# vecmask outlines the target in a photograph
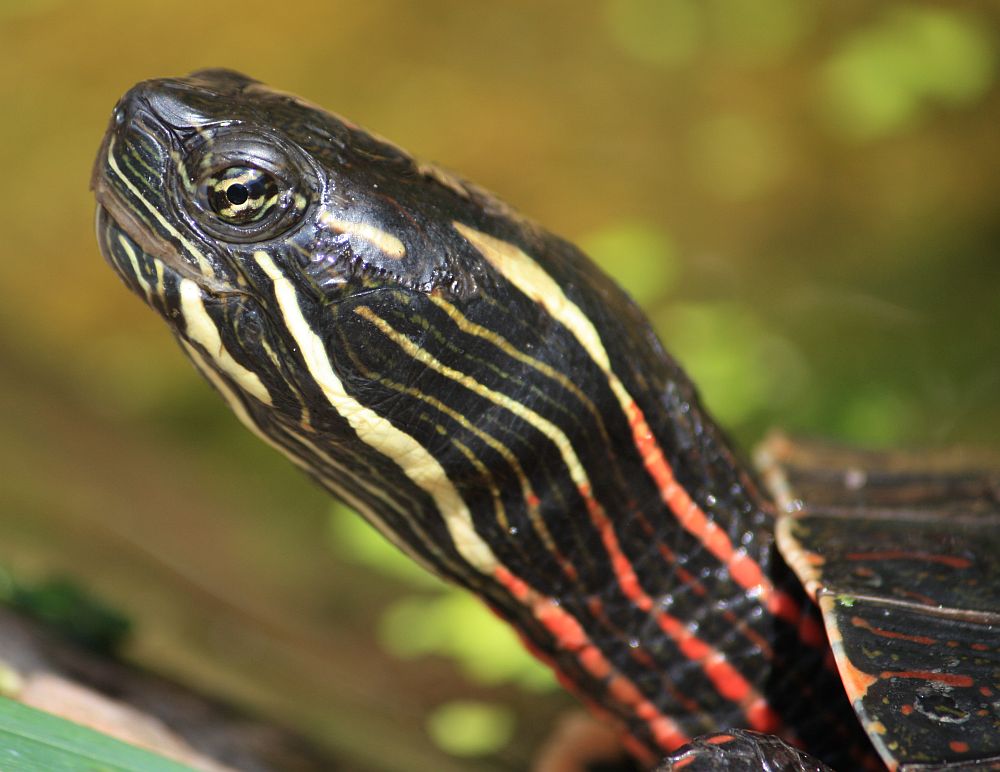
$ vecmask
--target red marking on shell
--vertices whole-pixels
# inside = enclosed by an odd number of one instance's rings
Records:
[[[968,752],[970,748],[969,744],[963,741],[958,741],[957,740],[949,742],[949,747],[953,752],[960,753],[964,753]]]
[[[899,678],[917,679],[936,682],[951,686],[962,687],[969,687],[973,686],[973,680],[970,676],[957,674],[941,673],[930,671],[884,671],[878,676],[882,679]]]
[[[897,592],[905,597],[911,598],[924,605],[936,606],[940,604],[937,601],[929,596],[910,590],[898,589]]]
[[[889,639],[893,639],[904,640],[924,645],[934,645],[939,642],[935,639],[927,636],[913,635],[881,629],[874,626],[862,618],[856,616],[851,619],[852,626],[867,630],[875,635]]]
[[[708,744],[719,745],[734,741],[735,737],[732,735],[723,733],[710,736],[704,740]]]
[[[972,649],[978,651],[989,651],[991,647],[987,644],[981,643],[974,643],[970,645]]]
[[[970,559],[957,556],[918,552],[912,552],[901,550],[882,550],[884,551],[861,552],[846,553],[844,557],[848,560],[867,561],[900,560],[912,560],[936,563],[958,569],[965,569],[971,567],[972,563]]]
[[[874,676],[859,669],[845,659],[840,665],[839,669],[844,686],[852,702],[864,697],[868,690],[878,679]]]
[[[978,689],[982,695],[988,697],[993,696],[993,690],[986,686],[982,686]]]
[[[909,704],[904,704],[901,708],[902,715],[907,716],[911,715],[914,711],[914,707]]]

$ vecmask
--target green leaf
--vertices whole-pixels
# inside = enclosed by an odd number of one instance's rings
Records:
[[[138,748],[72,722],[4,698],[0,698],[0,768],[7,772],[112,772],[140,770],[144,772],[192,772],[192,768]]]

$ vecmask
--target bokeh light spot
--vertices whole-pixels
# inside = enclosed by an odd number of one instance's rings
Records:
[[[420,587],[439,588],[444,586],[442,581],[427,571],[394,546],[347,505],[337,502],[331,506],[327,524],[327,537],[331,547],[337,555],[351,562],[367,566]]]
[[[486,609],[480,601],[463,591],[450,588],[434,596],[410,596],[393,603],[380,620],[378,632],[380,645],[394,655],[405,660],[435,654],[453,659],[469,679],[481,684],[515,683],[532,691],[548,691],[554,688],[555,683],[550,671],[528,654],[511,628]]]
[[[430,736],[438,746],[456,756],[478,756],[494,752],[504,747],[512,737],[515,723],[512,711],[506,707],[479,701],[463,700],[445,703],[432,712],[428,718],[427,727]]]
[[[793,49],[812,25],[814,13],[811,5],[794,0],[712,0],[711,5],[713,13],[713,24],[718,42],[723,49],[750,63],[766,63],[779,60]]]
[[[951,9],[905,7],[886,14],[876,23],[860,29],[844,39],[821,70],[821,96],[823,112],[830,129],[850,139],[864,141],[902,132],[914,127],[936,106],[960,106],[972,103],[984,95],[994,80],[997,55],[995,44],[982,30],[983,26],[972,17]]]
[[[645,305],[669,292],[673,286],[678,270],[678,260],[674,244],[663,229],[638,221],[620,221],[609,225],[580,239],[580,247],[623,287],[638,304]]]
[[[744,423],[758,413],[777,412],[781,405],[805,385],[807,371],[801,356],[788,341],[770,331],[755,313],[738,305],[727,303],[685,303],[669,305],[654,316],[654,326],[668,348],[698,385],[708,407],[722,425],[732,426]]]
[[[608,0],[606,4],[606,16],[612,37],[625,53],[644,63],[669,68],[686,64],[695,56],[702,44],[705,34],[704,18],[698,3],[693,0]]]
[[[774,130],[749,114],[727,113],[710,117],[696,127],[690,141],[693,171],[705,188],[721,199],[739,201],[753,198],[772,189],[784,176],[788,168],[787,149]]]

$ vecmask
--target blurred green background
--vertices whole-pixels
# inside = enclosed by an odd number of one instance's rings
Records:
[[[124,289],[99,257],[91,230],[90,164],[116,98],[135,81],[210,66],[230,66],[319,103],[499,193],[531,217],[585,247],[644,304],[664,340],[699,381],[709,405],[745,447],[771,426],[867,445],[1000,447],[1000,255],[1000,4],[955,2],[817,3],[800,0],[617,0],[484,3],[452,0],[211,4],[0,0],[0,153],[4,172],[0,195],[0,564],[22,583],[68,575],[128,615],[136,626],[127,656],[293,726],[327,744],[349,769],[522,770],[560,711],[572,705],[474,603],[420,576],[241,427],[183,358],[158,319]]]

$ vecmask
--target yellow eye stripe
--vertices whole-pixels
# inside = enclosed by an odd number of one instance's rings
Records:
[[[136,200],[152,215],[163,229],[173,237],[196,262],[203,276],[210,279],[215,277],[215,272],[211,264],[202,252],[197,249],[192,243],[181,234],[151,202],[145,198],[132,181],[123,173],[114,156],[115,140],[113,136],[108,143],[107,157],[108,167],[125,186]]]

